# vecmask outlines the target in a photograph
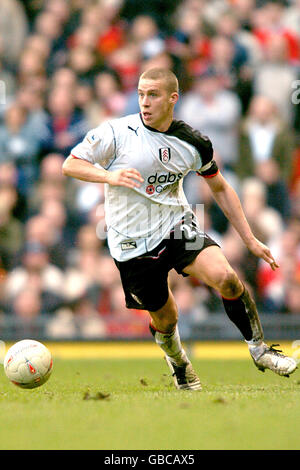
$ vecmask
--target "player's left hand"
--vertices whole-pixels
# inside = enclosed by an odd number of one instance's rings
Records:
[[[265,260],[270,266],[273,271],[280,267],[279,266],[275,260],[269,248],[261,242],[255,238],[250,242],[247,245],[248,249],[256,256]]]

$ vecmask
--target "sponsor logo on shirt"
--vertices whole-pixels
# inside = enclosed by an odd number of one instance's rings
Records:
[[[149,184],[146,188],[146,193],[150,195],[154,194],[155,192],[160,193],[168,186],[162,186],[162,185],[167,183],[172,184],[178,182],[183,176],[182,172],[177,174],[175,173],[167,172],[169,173],[164,173],[160,174],[156,173],[148,177],[147,181]]]
[[[155,186],[151,184],[152,185],[148,185],[146,188],[146,193],[150,195],[154,193],[155,191]]]

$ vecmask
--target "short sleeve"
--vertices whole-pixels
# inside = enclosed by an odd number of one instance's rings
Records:
[[[200,156],[201,163],[201,167],[207,166],[213,159],[213,147],[211,142],[209,138],[208,137],[203,135],[198,132],[194,132],[198,138],[197,139],[197,145],[195,145]]]
[[[212,159],[212,160],[205,165],[200,168],[201,169],[197,171],[197,174],[204,177],[205,178],[211,178],[217,175],[219,171],[216,161]]]
[[[201,171],[201,168],[207,165],[212,161],[213,157],[213,148],[212,143],[209,138],[198,131],[183,121],[179,120],[174,120],[171,125],[166,134],[174,136],[192,145],[195,149],[195,159],[194,164],[191,169],[197,171]]]
[[[89,131],[84,138],[82,142],[77,145],[72,149],[71,154],[73,157],[85,160],[93,164],[98,164],[103,168],[107,168],[115,158],[116,146],[114,130],[111,124],[107,121],[96,128]]]

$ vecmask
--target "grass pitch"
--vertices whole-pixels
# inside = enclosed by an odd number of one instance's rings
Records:
[[[267,371],[263,374],[257,371],[251,360],[215,360],[194,359],[193,363],[201,379],[203,386],[203,392],[185,392],[175,390],[165,362],[161,358],[145,359],[55,359],[52,375],[46,385],[34,390],[22,390],[9,383],[2,370],[0,374],[0,449],[62,449],[150,450],[253,449],[300,449],[300,375],[298,371],[287,380]]]

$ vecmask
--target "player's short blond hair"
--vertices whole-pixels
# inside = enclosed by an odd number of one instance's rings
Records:
[[[167,92],[171,93],[175,92],[178,93],[179,89],[179,86],[178,81],[176,76],[171,70],[162,68],[152,68],[147,70],[141,74],[140,79],[159,80],[164,80],[166,84]]]

